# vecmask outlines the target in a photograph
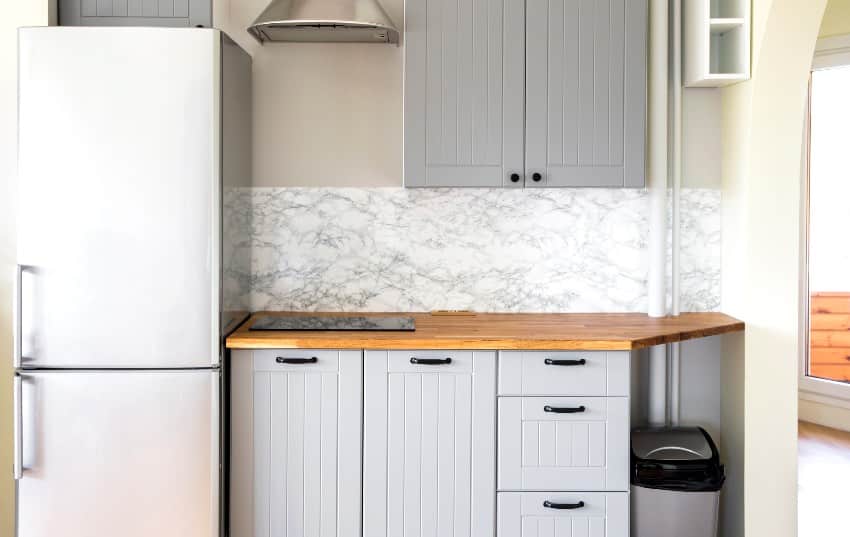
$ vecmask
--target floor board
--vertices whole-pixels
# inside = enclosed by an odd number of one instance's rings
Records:
[[[850,533],[847,521],[847,514],[850,507],[850,433],[805,422],[799,422],[799,496],[798,500],[799,526],[798,537],[847,537]]]

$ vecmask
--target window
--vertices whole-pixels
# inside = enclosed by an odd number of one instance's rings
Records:
[[[807,218],[808,320],[807,347],[801,369],[801,390],[850,399],[850,39],[847,52],[837,54],[834,46],[825,54],[816,57],[810,81],[807,139],[807,172],[808,208]]]

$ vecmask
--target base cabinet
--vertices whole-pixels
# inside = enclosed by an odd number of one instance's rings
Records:
[[[578,493],[500,492],[498,496],[498,537],[629,537],[629,493]]]
[[[238,537],[359,537],[361,522],[361,467],[362,355],[361,351],[304,350],[260,350],[233,357],[232,377],[231,536]],[[244,441],[249,435],[252,439],[252,446]]]
[[[629,529],[629,352],[616,352],[370,351],[264,349],[234,351],[231,362],[230,536],[241,537],[628,537]]]
[[[371,537],[425,536],[492,537],[495,531],[495,439],[496,361],[494,352],[365,351],[364,474],[364,535]]]

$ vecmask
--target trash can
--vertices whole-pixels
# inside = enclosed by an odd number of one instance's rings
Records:
[[[716,537],[717,532],[720,491],[725,480],[724,466],[720,464],[718,451],[712,439],[704,429],[693,427],[634,429],[631,435],[632,461],[631,482],[632,486],[631,537]]]

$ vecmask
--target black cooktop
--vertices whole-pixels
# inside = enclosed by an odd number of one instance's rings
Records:
[[[415,331],[415,322],[413,317],[396,317],[388,316],[382,317],[350,316],[269,316],[258,319],[249,329],[253,331],[385,331]]]

